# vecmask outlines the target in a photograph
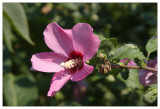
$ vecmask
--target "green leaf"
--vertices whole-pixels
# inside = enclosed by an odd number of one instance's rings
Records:
[[[153,88],[157,88],[157,84],[149,84],[148,87]]]
[[[127,86],[128,87],[135,89],[136,88],[141,89],[144,87],[140,84],[139,79],[139,70],[137,69],[129,69],[129,76],[127,80],[124,80],[119,73],[119,75],[117,77],[124,82]]]
[[[106,38],[106,40],[111,41],[109,42],[113,42],[112,43],[115,47],[116,49],[117,45],[117,38]]]
[[[3,90],[4,94],[5,100],[7,104],[7,105],[12,106],[17,106],[18,104],[17,103],[17,99],[16,90],[14,84],[14,79],[15,79],[13,75],[12,74],[8,74],[4,76],[3,81],[3,86],[4,92]]]
[[[115,49],[113,44],[111,44],[113,43],[107,40],[105,40],[101,42],[99,48],[98,52],[101,53],[103,53],[108,54],[111,50]]]
[[[97,36],[98,36],[100,40],[101,43],[103,41],[107,39],[103,36],[99,35],[95,33],[93,34]]]
[[[105,40],[110,41],[116,48],[117,44],[117,38],[112,37],[114,38],[106,38],[103,36],[99,35],[95,33],[93,34],[97,36],[98,36],[100,40],[100,42],[105,41]]]
[[[12,35],[11,26],[9,21],[5,15],[3,15],[3,28],[4,36],[4,40],[10,52],[13,52],[12,44],[12,40],[11,42],[12,39],[11,37]]]
[[[112,58],[113,59],[123,59],[127,58],[132,59],[137,58],[141,60],[146,58],[145,57],[141,51],[139,49],[130,47],[128,46],[123,46],[119,48],[118,48],[115,52]]]
[[[126,44],[124,45],[132,48],[137,48],[138,50],[138,47],[136,45],[132,44]]]
[[[144,86],[140,83],[139,78],[139,69],[129,69],[129,78],[126,80],[128,80],[127,83],[129,87],[142,89],[143,87]]]
[[[157,38],[152,38],[147,42],[146,47],[146,51],[149,53],[153,52],[157,50]]]
[[[14,76],[13,74],[9,73],[4,76],[3,83],[3,87],[5,100],[7,105],[12,106],[22,106],[33,105],[34,101],[38,98],[38,93],[37,89],[32,81],[25,76],[26,75]]]
[[[100,42],[100,46],[98,52],[101,53],[102,53],[102,52],[107,54],[116,48],[117,44],[117,38],[106,38],[103,36],[95,34],[95,35],[99,37],[101,44]]]
[[[21,5],[22,4],[16,3],[4,3],[3,6],[3,10],[7,16],[10,20],[12,24],[13,25],[15,30],[27,41],[31,44],[34,45],[34,44],[30,38],[29,35],[29,30],[27,20],[24,9],[23,8]]]
[[[143,97],[143,102],[147,104],[150,104],[156,101],[157,97],[157,89],[155,88],[149,88],[145,93]]]
[[[6,45],[3,44],[3,74],[8,73],[12,72],[11,71],[12,62],[11,58],[11,54],[6,46]]]

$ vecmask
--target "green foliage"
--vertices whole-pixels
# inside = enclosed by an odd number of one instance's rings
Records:
[[[99,38],[101,43],[103,41],[108,41],[112,43],[115,47],[116,49],[117,43],[117,38],[113,37],[114,38],[107,38],[103,36],[96,34],[94,35],[97,35]]]
[[[27,78],[26,76],[22,75],[21,75],[17,77],[16,77],[12,74],[10,73],[5,75],[3,81],[4,91],[4,95],[7,105],[12,106],[20,106],[33,105],[34,101],[38,98],[38,93],[37,89],[32,81]]]
[[[143,97],[143,100],[146,104],[150,104],[156,102],[157,98],[157,88],[149,88],[145,93]]]
[[[117,44],[117,38],[106,38],[100,35],[96,35],[100,37],[99,38],[101,42],[98,52],[102,52],[108,55],[108,52],[110,52],[116,48]]]
[[[12,43],[11,39],[12,41],[12,36],[11,38],[12,34],[11,25],[5,15],[3,17],[3,24],[4,38],[5,42],[8,48],[11,52],[13,52]]]
[[[111,41],[109,42],[113,42],[112,43],[115,47],[116,49],[117,45],[117,38],[113,37],[114,38],[108,38],[105,40]]]
[[[95,33],[93,34],[97,36],[98,36],[100,40],[101,43],[103,41],[107,39],[103,36],[99,35]]]
[[[147,42],[146,47],[146,51],[149,53],[151,53],[157,50],[157,38],[152,38]]]
[[[128,46],[123,46],[119,48],[118,48],[115,52],[112,58],[113,59],[123,59],[127,58],[132,59],[137,58],[141,60],[146,58],[145,57],[141,51],[139,49],[130,47]]]
[[[71,3],[67,4],[66,3],[63,3],[59,4],[59,5],[67,9],[75,11],[78,10],[78,4]]]
[[[3,46],[3,53],[6,55],[3,55],[3,72],[4,74],[12,72],[11,71],[12,62],[10,58],[11,56],[10,52],[8,51],[6,46],[4,44]]]
[[[124,45],[132,48],[137,48],[138,50],[138,47],[136,45],[132,44],[126,44]]]
[[[135,89],[136,88],[141,89],[144,87],[140,84],[139,79],[139,72],[138,74],[139,70],[137,69],[129,69],[129,75],[128,79],[125,80],[123,79],[122,78],[119,74],[118,77],[119,79],[126,83],[127,87],[129,87]]]
[[[4,25],[3,29],[4,27],[4,33],[7,33],[5,31],[8,31],[6,29],[10,29],[8,30],[10,33],[4,35],[6,36],[8,41],[6,41],[8,46],[11,51],[13,51],[11,47],[11,33],[11,29],[10,25],[12,25],[17,33],[21,34],[19,35],[21,36],[28,42],[33,45],[34,44],[30,38],[29,35],[29,29],[28,25],[27,20],[24,9],[23,8],[21,5],[22,4],[14,3],[4,3],[3,6],[3,10],[5,14],[4,14],[4,18],[5,18],[4,21],[5,24],[7,23],[7,25],[8,26]],[[5,16],[7,16],[6,18]]]

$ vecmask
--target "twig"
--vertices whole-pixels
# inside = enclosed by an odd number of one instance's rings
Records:
[[[157,69],[155,69],[150,67],[144,66],[146,67],[133,66],[122,65],[111,63],[111,65],[117,66],[125,68],[140,69],[144,69],[153,71],[157,72]]]

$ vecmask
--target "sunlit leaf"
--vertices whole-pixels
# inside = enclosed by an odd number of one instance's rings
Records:
[[[136,45],[132,44],[126,44],[124,45],[132,48],[137,48],[138,50],[138,47]]]
[[[151,38],[147,43],[146,45],[146,49],[148,53],[149,53],[153,52],[157,50],[157,38]]]
[[[31,44],[34,45],[34,44],[30,38],[29,34],[29,30],[27,20],[24,9],[23,8],[21,5],[22,4],[16,3],[4,3],[3,6],[3,10],[10,20],[14,27],[14,28],[20,35],[21,36],[27,41]]]
[[[112,58],[113,59],[123,59],[127,58],[132,59],[137,58],[141,60],[146,58],[145,57],[141,51],[139,49],[130,47],[128,46],[123,46],[119,48],[118,48],[115,52]]]

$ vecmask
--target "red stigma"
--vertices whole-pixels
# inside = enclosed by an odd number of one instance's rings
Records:
[[[71,59],[73,59],[81,57],[81,59],[83,59],[83,55],[79,52],[73,51],[72,52],[71,51],[69,55]]]

